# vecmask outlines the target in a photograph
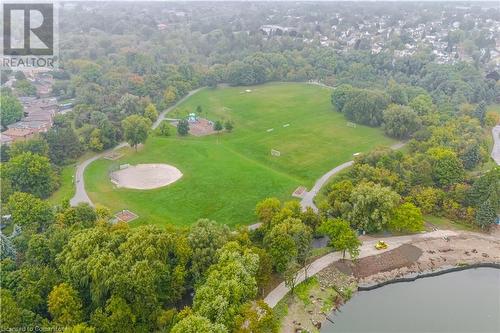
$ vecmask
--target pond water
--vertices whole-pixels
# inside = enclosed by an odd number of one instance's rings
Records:
[[[420,333],[425,332],[481,332],[496,333],[500,332],[500,269],[490,268],[478,268],[448,273],[438,276],[419,279],[415,281],[392,284],[370,291],[358,292],[341,308],[341,312],[328,315],[336,324],[325,321],[320,333],[347,332],[416,332]]]

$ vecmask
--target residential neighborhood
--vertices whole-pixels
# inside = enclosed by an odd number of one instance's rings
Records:
[[[286,36],[294,37],[306,43],[318,43],[325,47],[331,47],[343,53],[353,50],[370,50],[372,54],[388,52],[396,58],[411,56],[420,51],[430,52],[434,57],[436,62],[442,64],[452,64],[461,61],[481,61],[489,63],[493,69],[498,69],[500,65],[500,21],[488,17],[491,13],[499,9],[486,2],[483,7],[450,5],[442,7],[437,13],[431,8],[424,8],[415,15],[415,11],[399,10],[391,14],[390,10],[374,15],[368,15],[362,10],[358,12],[344,10],[341,5],[328,20],[329,24],[319,20],[311,21],[311,16],[321,17],[321,12],[304,14],[293,8],[289,9],[286,15],[280,16],[277,11],[267,16],[266,23],[258,30],[267,37]]]
[[[3,85],[12,89],[13,93],[17,95],[19,100],[23,107],[23,117],[18,121],[8,125],[2,131],[0,136],[2,144],[9,144],[16,141],[29,139],[34,137],[39,133],[47,132],[52,127],[54,116],[62,110],[68,109],[72,104],[70,103],[60,104],[56,98],[52,96],[52,87],[54,83],[54,79],[48,71],[44,70],[27,69],[20,72],[23,77],[22,81],[25,81],[32,85],[34,92],[34,96],[26,96],[23,91],[16,89],[16,83],[18,80],[13,73]]]

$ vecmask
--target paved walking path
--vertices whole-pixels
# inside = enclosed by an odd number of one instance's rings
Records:
[[[158,119],[153,123],[152,128],[152,129],[156,129],[162,121],[166,119],[165,116],[174,109],[180,104],[182,103],[190,97],[198,92],[203,89],[205,88],[203,87],[199,88],[191,91],[173,105],[168,108],[159,114]]]
[[[359,258],[362,258],[382,253],[396,248],[402,245],[417,240],[457,236],[459,233],[449,230],[437,230],[430,232],[413,235],[389,237],[383,239],[390,246],[386,249],[382,250],[376,250],[375,245],[379,240],[375,240],[365,241],[360,248],[360,253]],[[313,276],[336,261],[342,259],[342,252],[338,251],[336,252],[332,252],[314,261],[309,267],[307,272],[309,277]],[[279,285],[266,296],[264,300],[270,307],[274,307],[290,290],[283,282]],[[297,285],[306,279],[304,270],[303,269],[298,273]]]
[[[492,133],[494,141],[494,145],[491,154],[491,156],[495,162],[499,165],[500,165],[500,125],[496,125],[492,130]]]
[[[321,189],[328,181],[332,176],[349,167],[353,165],[354,161],[348,161],[332,169],[319,178],[311,189],[311,190],[305,193],[300,203],[303,210],[310,206],[317,213],[318,209],[314,203],[314,199]],[[391,149],[395,150],[399,149],[407,143],[399,142],[391,146]]]
[[[78,164],[76,168],[75,179],[75,184],[76,188],[75,195],[70,200],[70,205],[75,206],[80,203],[87,203],[93,205],[85,189],[84,178],[84,174],[86,167],[95,161],[111,151],[120,149],[128,145],[127,143],[123,142],[113,148],[100,153]],[[152,125],[152,130],[156,129],[163,120],[170,119],[165,117],[165,116],[188,98],[199,91],[204,88],[198,88],[190,92],[182,98],[175,104],[166,109],[159,114],[158,118]]]
[[[75,184],[76,188],[75,195],[70,199],[70,203],[73,207],[81,203],[87,203],[92,206],[94,205],[86,193],[84,182],[84,172],[87,166],[89,165],[111,151],[119,149],[128,145],[127,143],[121,143],[113,148],[100,153],[84,161],[77,165],[76,169],[75,178]]]

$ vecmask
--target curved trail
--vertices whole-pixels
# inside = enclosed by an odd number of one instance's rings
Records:
[[[384,239],[391,243],[391,247],[383,250],[376,250],[374,246],[379,240],[371,240],[363,243],[360,249],[360,253],[359,258],[362,258],[381,253],[418,239],[429,239],[456,236],[456,232],[449,230],[437,230],[432,232],[422,234],[403,236],[397,236]],[[354,161],[349,161],[338,166],[326,173],[318,180],[310,191],[306,193],[301,202],[302,208],[311,207],[315,210],[317,209],[313,202],[315,196],[330,177],[352,165]],[[332,252],[319,258],[309,265],[307,277],[311,277],[330,265],[334,262],[342,258],[342,252]],[[274,307],[290,290],[283,281],[263,299],[270,307]],[[494,145],[491,154],[491,156],[499,166],[500,164],[500,124],[491,129],[494,140]],[[303,268],[299,273],[297,284],[303,282],[306,278]],[[396,143],[390,147],[395,150],[403,147],[406,143]],[[259,226],[256,225],[250,226],[254,229]]]
[[[321,189],[328,181],[332,176],[349,167],[353,165],[354,161],[352,160],[340,165],[332,169],[319,178],[311,189],[311,190],[305,193],[300,203],[302,208],[304,211],[307,207],[311,207],[317,213],[318,209],[314,203],[314,199]],[[407,143],[399,142],[394,144],[389,148],[396,150],[401,148]]]
[[[500,166],[500,125],[498,125],[494,127],[493,126],[492,133],[494,141],[494,145],[492,149],[491,156],[498,166],[499,164]]]
[[[123,142],[113,148],[100,153],[78,164],[76,168],[75,177],[75,187],[76,185],[75,195],[70,199],[70,203],[73,207],[81,203],[87,203],[93,206],[93,204],[88,195],[85,189],[84,178],[84,174],[86,167],[109,152],[122,148],[128,145],[126,142]],[[163,120],[168,119],[164,117],[174,109],[180,104],[197,92],[205,87],[202,87],[191,91],[177,102],[159,114],[158,118],[152,125],[152,130],[156,129]]]

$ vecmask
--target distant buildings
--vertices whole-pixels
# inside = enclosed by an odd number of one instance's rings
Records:
[[[0,134],[0,140],[2,145],[8,145],[16,141],[29,139],[40,133],[46,132],[53,126],[53,118],[59,111],[59,106],[56,98],[50,97],[52,93],[53,80],[52,76],[42,71],[37,71],[33,69],[29,69],[24,71],[27,79],[35,85],[38,97],[26,96],[18,97],[23,107],[23,118],[19,121],[12,124],[8,125],[6,130]]]
[[[479,11],[472,10],[468,7],[452,6],[445,6],[439,15],[428,15],[427,9],[423,9],[422,13],[402,10],[397,15],[397,19],[389,14],[372,15],[368,16],[366,12],[356,13],[351,12],[345,13],[341,11],[332,13],[328,26],[319,20],[313,21],[305,19],[314,16],[320,16],[324,13],[310,13],[298,16],[288,13],[280,18],[278,9],[267,15],[267,21],[274,23],[260,26],[258,30],[268,38],[278,38],[286,36],[300,37],[304,43],[310,44],[315,43],[323,47],[333,47],[339,52],[348,52],[352,50],[366,50],[374,54],[385,53],[392,54],[393,58],[398,58],[411,56],[422,50],[426,52],[430,49],[436,63],[451,64],[461,61],[481,61],[486,64],[490,70],[500,70],[500,21],[485,17],[487,9],[483,8]],[[298,28],[289,28],[290,22]],[[467,39],[466,48],[462,43]],[[477,42],[480,35],[481,41]]]
[[[27,129],[19,128],[10,128],[5,131],[1,133],[2,138],[1,142],[3,143],[1,144],[9,144],[16,141],[22,140],[26,140],[32,138],[37,132],[33,129],[25,128]]]
[[[264,34],[268,36],[277,36],[288,35],[294,37],[298,36],[298,33],[296,28],[290,27],[285,27],[278,25],[262,25],[259,30]]]

